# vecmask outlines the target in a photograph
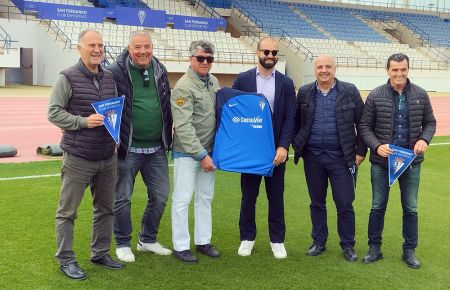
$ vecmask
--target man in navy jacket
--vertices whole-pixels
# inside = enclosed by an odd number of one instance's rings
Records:
[[[239,74],[233,84],[233,88],[243,91],[261,93],[268,99],[272,112],[273,127],[276,152],[273,162],[276,165],[272,177],[265,177],[265,183],[269,207],[268,217],[270,242],[273,254],[277,258],[286,258],[287,254],[284,246],[285,234],[284,207],[283,201],[284,187],[285,163],[288,157],[288,149],[294,132],[295,112],[296,105],[294,84],[290,78],[275,70],[275,66],[278,60],[278,43],[274,38],[266,37],[259,41],[256,52],[259,62],[256,68]],[[237,253],[241,256],[247,256],[251,255],[256,236],[255,207],[262,176],[253,174],[243,174],[241,176],[241,183],[242,197],[239,227],[241,244]],[[255,145],[259,141],[255,140]]]
[[[313,243],[307,252],[307,256],[316,256],[325,251],[325,245],[328,238],[326,199],[328,184],[329,180],[337,210],[337,222],[340,241],[345,259],[349,261],[356,261],[357,257],[354,249],[355,239],[355,218],[353,204],[355,196],[356,168],[363,162],[367,149],[360,135],[358,126],[364,109],[364,104],[358,90],[353,84],[340,81],[335,78],[336,68],[335,60],[330,56],[324,55],[318,57],[314,63],[316,81],[302,87],[298,90],[295,137],[293,143],[295,154],[294,161],[297,165],[299,158],[303,158],[304,171],[311,201],[310,207]]]

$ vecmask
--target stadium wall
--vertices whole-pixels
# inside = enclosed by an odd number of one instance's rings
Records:
[[[33,85],[37,85],[52,86],[58,74],[64,69],[76,63],[79,57],[76,49],[68,50],[63,50],[63,44],[55,40],[55,35],[47,34],[47,27],[40,25],[38,21],[23,20],[11,19],[11,20],[0,18],[0,24],[11,36],[13,40],[18,41],[13,45],[16,47],[33,48]],[[20,69],[8,69],[7,74],[7,81],[10,83],[21,83]]]

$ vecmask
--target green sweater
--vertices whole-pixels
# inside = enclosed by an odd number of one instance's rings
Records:
[[[154,77],[153,69],[151,65],[147,68],[148,73],[149,85],[145,88],[143,77],[139,69],[130,65],[130,71],[133,87],[133,101],[132,126],[133,130],[132,135],[132,147],[141,148],[147,148],[156,147],[162,145],[162,129],[163,125],[162,121],[161,108],[158,93]]]

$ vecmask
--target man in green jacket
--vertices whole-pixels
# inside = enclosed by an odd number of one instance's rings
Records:
[[[214,173],[215,167],[209,154],[212,152],[215,132],[215,95],[219,87],[218,79],[209,73],[214,59],[214,47],[212,43],[200,40],[192,42],[190,46],[190,67],[175,85],[171,97],[171,106],[174,123],[173,152],[174,164],[174,188],[172,198],[172,237],[174,248],[173,255],[184,262],[197,263],[197,259],[190,250],[190,238],[188,224],[188,211],[193,192],[195,192],[195,221],[194,240],[197,251],[211,257],[219,257],[219,251],[210,244],[212,232],[211,204],[214,193]]]

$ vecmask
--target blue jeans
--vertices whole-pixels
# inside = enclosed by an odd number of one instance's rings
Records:
[[[161,219],[167,202],[169,191],[168,160],[164,148],[151,154],[140,154],[129,152],[126,160],[122,160],[118,159],[118,176],[116,186],[116,199],[114,209],[115,218],[114,225],[114,231],[117,247],[130,247],[132,229],[131,214],[131,198],[134,187],[136,174],[140,171],[144,182],[147,188],[147,194],[148,198],[146,207],[142,219],[139,241],[146,243],[155,243]]]
[[[421,164],[411,166],[397,179],[400,186],[402,208],[403,210],[403,249],[413,249],[417,247],[418,239],[418,225],[417,206],[418,190],[420,178],[420,172]],[[388,169],[372,163],[371,170],[372,194],[372,207],[369,219],[368,231],[369,245],[381,246],[382,240],[382,233],[384,225],[384,218],[389,196],[390,188],[388,178]]]

